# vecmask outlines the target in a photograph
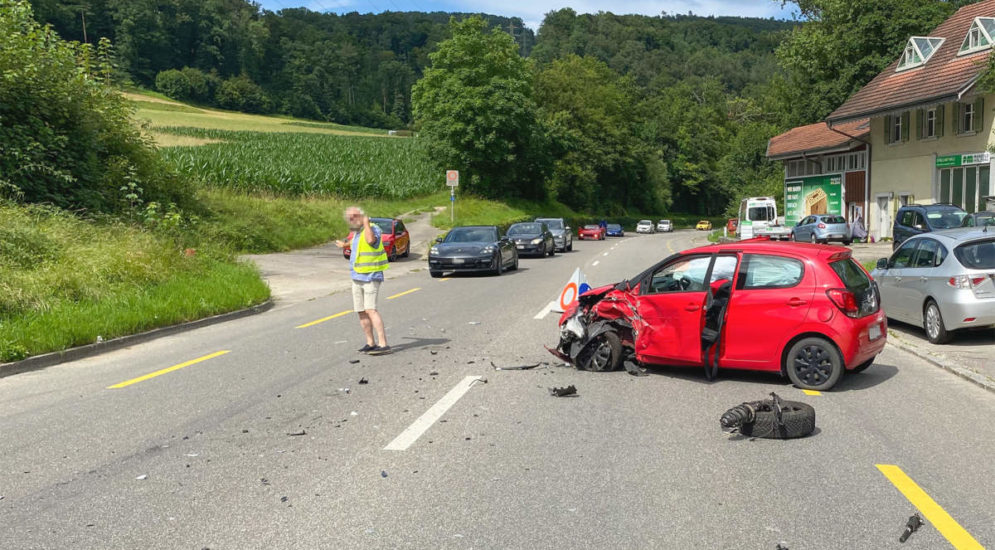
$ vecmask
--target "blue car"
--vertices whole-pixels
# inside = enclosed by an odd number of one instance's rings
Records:
[[[613,237],[624,237],[624,230],[620,224],[607,224],[606,236]]]

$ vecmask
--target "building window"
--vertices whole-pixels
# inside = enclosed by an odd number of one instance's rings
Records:
[[[961,107],[961,132],[974,132],[974,120],[975,116],[973,104],[966,104]]]
[[[972,134],[981,132],[983,128],[984,106],[984,97],[979,97],[970,103],[954,103],[956,126],[956,130],[958,134]]]
[[[995,18],[989,17],[976,17],[957,55],[963,55],[972,53],[990,48],[993,42],[993,35],[995,35]]]
[[[922,136],[924,138],[931,138],[936,137],[936,109],[930,109],[925,112],[925,117]]]
[[[899,115],[894,115],[885,117],[887,133],[887,143],[892,144],[901,142],[907,139],[907,126],[908,111]]]
[[[924,37],[914,37],[910,38],[897,66],[896,71],[897,72],[924,65],[943,43],[944,38]]]

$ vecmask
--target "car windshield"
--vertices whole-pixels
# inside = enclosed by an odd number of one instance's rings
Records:
[[[539,223],[522,223],[513,225],[509,228],[507,233],[509,236],[522,235],[537,234],[541,232],[541,228]]]
[[[621,230],[621,226],[618,224],[608,224],[607,228],[613,230]]]
[[[381,229],[382,233],[387,234],[392,233],[393,229],[393,220],[389,219],[373,219],[372,221]]]
[[[747,219],[753,221],[769,221],[774,219],[774,208],[767,206],[756,206],[748,208]]]
[[[540,222],[545,223],[550,230],[554,230],[563,229],[564,226],[562,221],[558,219],[551,219],[547,220],[537,220]]]
[[[877,311],[879,302],[876,288],[867,274],[851,257],[830,263],[831,267],[847,290],[851,291],[860,305],[860,316],[867,315]]]
[[[638,222],[639,224],[643,225],[647,224],[651,224],[652,222],[649,220],[642,220]]]
[[[480,227],[482,228],[455,228],[448,233],[443,242],[450,243],[489,242],[494,242],[498,240],[497,232],[496,228]]]
[[[926,217],[930,226],[934,229],[944,229],[960,227],[964,218],[967,216],[967,213],[961,210],[948,209],[950,210],[942,210],[930,211],[926,213]]]
[[[665,220],[660,220],[660,222],[658,223],[665,224],[670,224],[670,220],[669,220],[663,219]]]
[[[965,267],[969,269],[995,269],[995,239],[987,239],[989,240],[975,241],[961,245],[954,249],[954,253],[959,262]]]
[[[584,228],[590,230],[595,230],[600,229],[600,226],[596,225],[585,225]]]
[[[827,224],[842,224],[846,223],[845,219],[841,216],[827,216],[822,218],[822,221]]]

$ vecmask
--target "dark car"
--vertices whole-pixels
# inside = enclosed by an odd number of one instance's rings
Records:
[[[515,223],[509,227],[506,235],[514,244],[519,254],[529,254],[541,256],[554,256],[556,251],[556,246],[553,234],[545,223],[531,222]]]
[[[995,225],[995,212],[989,211],[981,211],[983,212],[978,212],[967,215],[962,222],[962,227],[983,227],[989,225]]]
[[[903,241],[914,235],[935,231],[960,227],[967,214],[964,210],[957,206],[949,204],[938,204],[924,205],[912,204],[901,207],[897,212],[893,226],[893,250],[897,248]]]
[[[371,221],[381,229],[383,246],[390,262],[394,262],[400,257],[408,257],[410,253],[410,236],[402,220],[394,218],[371,218]],[[343,250],[343,255],[346,260],[350,259],[351,253],[351,244],[354,236],[354,232],[350,232],[346,240],[348,244]]]
[[[607,224],[606,236],[615,237],[624,237],[625,233],[623,227],[619,224]]]
[[[499,275],[506,269],[514,270],[518,268],[518,254],[514,244],[506,237],[501,237],[497,226],[465,226],[451,229],[445,237],[438,238],[429,253],[429,269],[432,277],[441,277],[444,272],[489,272]]]

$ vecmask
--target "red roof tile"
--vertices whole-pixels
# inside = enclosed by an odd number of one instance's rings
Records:
[[[817,123],[794,128],[769,140],[767,151],[767,157],[779,157],[800,156],[804,153],[823,151],[857,145],[853,143],[869,136],[869,126],[868,119],[862,119],[837,125],[831,130],[825,122]]]
[[[995,17],[995,0],[984,0],[961,8],[953,15],[927,35],[946,39],[941,46],[923,66],[895,73],[899,59],[893,62],[870,82],[853,95],[826,119],[832,124],[923,104],[951,101],[970,88],[986,65],[991,49],[961,56],[957,55],[975,17]]]

